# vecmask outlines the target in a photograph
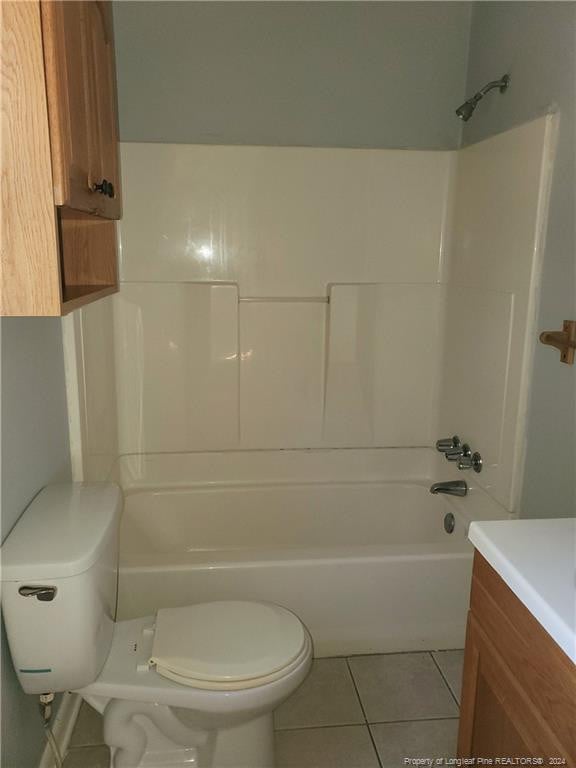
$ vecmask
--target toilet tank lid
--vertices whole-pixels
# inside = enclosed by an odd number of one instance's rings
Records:
[[[98,560],[105,546],[110,546],[107,534],[113,528],[117,530],[123,501],[122,492],[117,485],[110,483],[64,483],[45,487],[34,499],[21,516],[3,544],[0,554],[2,581],[37,581],[74,576],[86,571]]]

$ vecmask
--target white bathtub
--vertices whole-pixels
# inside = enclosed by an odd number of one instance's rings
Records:
[[[457,516],[455,532],[447,535],[442,522],[451,502],[428,493],[429,480],[385,481],[348,476],[345,480],[299,481],[227,482],[217,480],[176,487],[128,487],[121,532],[119,618],[130,618],[154,612],[158,608],[218,599],[272,600],[294,611],[306,623],[313,637],[316,656],[463,647],[470,580],[472,550],[465,537],[464,525]]]

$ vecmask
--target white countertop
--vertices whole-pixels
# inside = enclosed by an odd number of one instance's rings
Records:
[[[568,656],[576,663],[576,519],[478,521],[471,523],[468,536],[471,542]]]

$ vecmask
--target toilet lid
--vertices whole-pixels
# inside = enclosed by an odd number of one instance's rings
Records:
[[[306,633],[300,620],[291,612],[275,604],[237,601],[218,601],[179,608],[158,610],[151,659],[159,673],[185,684],[185,680],[222,684],[235,684],[266,677],[286,668],[300,656],[306,644]]]

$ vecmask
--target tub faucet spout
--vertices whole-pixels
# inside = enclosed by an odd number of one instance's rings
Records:
[[[461,497],[465,497],[468,492],[468,487],[466,481],[462,480],[457,480],[455,481],[449,481],[434,483],[430,488],[430,492],[433,494],[443,494]]]

